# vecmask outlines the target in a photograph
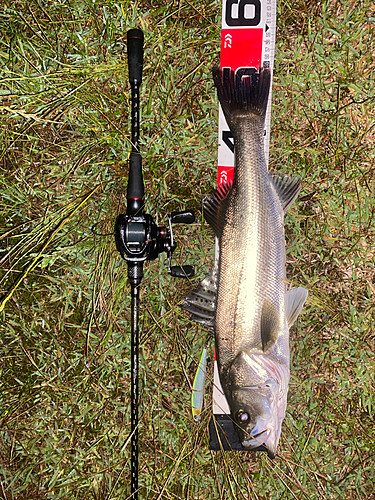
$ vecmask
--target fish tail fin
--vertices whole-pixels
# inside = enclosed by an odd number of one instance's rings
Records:
[[[217,89],[218,97],[228,124],[232,131],[233,124],[233,120],[239,113],[242,116],[247,113],[250,115],[260,116],[264,120],[266,112],[271,82],[271,72],[269,67],[265,65],[258,72],[252,68],[244,74],[239,70],[235,73],[229,68],[222,68],[214,67],[212,71],[213,75],[214,83]]]

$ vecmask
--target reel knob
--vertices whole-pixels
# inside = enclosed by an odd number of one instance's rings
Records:
[[[184,210],[186,211],[176,212],[172,212],[170,215],[170,219],[172,223],[181,223],[190,224],[195,222],[195,213],[190,210]]]
[[[182,266],[171,266],[169,272],[173,277],[182,278],[187,278],[194,277],[195,273],[195,271],[193,267],[189,265],[184,265]]]

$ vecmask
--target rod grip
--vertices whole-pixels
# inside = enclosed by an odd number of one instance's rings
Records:
[[[129,176],[127,190],[127,197],[128,201],[127,208],[127,215],[133,215],[143,210],[144,187],[142,171],[142,156],[138,153],[132,152],[130,156]]]
[[[132,29],[127,32],[127,50],[128,56],[129,76],[129,80],[131,85],[135,83],[140,85],[142,81],[143,61],[143,46],[144,36],[142,31],[138,29]]]

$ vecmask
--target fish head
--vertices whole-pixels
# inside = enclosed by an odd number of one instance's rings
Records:
[[[287,387],[289,379],[289,370],[284,370],[277,367],[267,358],[258,355],[253,357],[241,352],[232,365],[229,375],[231,389],[228,400],[236,430],[243,447],[248,450],[254,449],[262,445],[266,446],[268,454],[271,458],[275,457],[281,432],[281,427],[285,414],[287,394]]]
[[[231,408],[233,421],[243,447],[248,450],[256,448],[262,445],[266,446],[269,456],[274,459],[277,448],[279,438],[281,431],[281,422],[279,421],[276,402],[277,397],[278,385],[274,379],[268,379],[264,384],[236,389],[232,391],[232,404]]]

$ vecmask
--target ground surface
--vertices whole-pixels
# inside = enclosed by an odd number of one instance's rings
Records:
[[[210,416],[210,387],[201,425],[192,422],[188,391],[207,333],[184,317],[178,307],[180,300],[212,266],[214,238],[199,213],[202,197],[215,187],[217,103],[210,72],[219,57],[221,4],[216,1],[145,1],[126,3],[81,0],[59,1],[18,0],[0,6],[1,235],[0,414],[0,485],[3,499],[126,499],[129,494],[129,355],[130,301],[125,266],[114,248],[113,227],[116,215],[124,210],[129,136],[129,91],[126,54],[126,30],[137,26],[145,31],[145,67],[142,94],[142,137],[148,212],[156,214],[160,225],[169,211],[190,207],[198,211],[198,222],[189,229],[179,229],[178,261],[196,266],[198,276],[191,283],[174,280],[167,276],[165,258],[147,265],[142,290],[140,468],[141,499],[374,499],[374,403],[374,200],[374,50],[375,11],[372,2],[302,1],[279,2],[270,166],[303,177],[303,191],[287,217],[288,275],[292,283],[310,288],[309,300],[291,334],[292,368],[287,414],[276,461],[271,461],[264,455],[209,452],[207,427]]]

